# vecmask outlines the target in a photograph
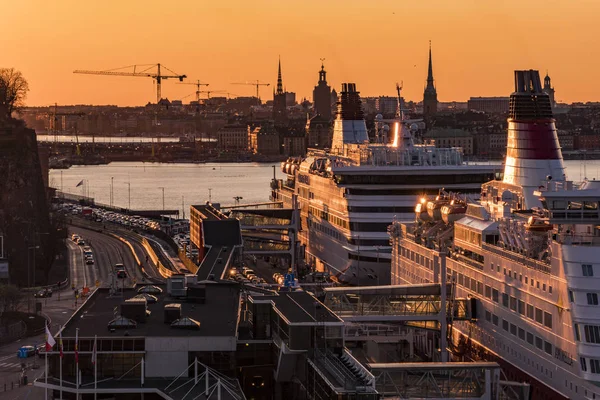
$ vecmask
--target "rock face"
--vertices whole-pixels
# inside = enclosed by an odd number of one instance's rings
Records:
[[[48,206],[38,153],[35,130],[26,128],[22,122],[17,120],[0,121],[0,235],[4,236],[5,251],[8,255],[10,282],[22,286],[46,283],[47,276],[55,253],[55,235],[50,223]]]

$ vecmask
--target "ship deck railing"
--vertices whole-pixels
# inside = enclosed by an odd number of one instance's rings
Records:
[[[526,267],[550,274],[552,273],[552,269],[550,265],[538,260],[532,259],[523,255],[513,252],[507,249],[490,244],[482,243],[482,247],[483,249],[494,253],[500,256],[513,261],[518,262],[526,266]]]

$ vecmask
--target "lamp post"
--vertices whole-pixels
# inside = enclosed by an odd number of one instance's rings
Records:
[[[209,203],[212,203],[212,198],[211,194],[212,192],[212,188],[208,188],[209,194]]]
[[[164,213],[165,207],[165,189],[164,187],[160,187],[158,188],[162,190],[162,210]]]
[[[114,184],[114,177],[111,177],[110,197],[110,206],[113,207],[114,197],[113,198],[114,194],[113,190]]]
[[[128,210],[131,211],[131,186],[130,182],[127,182],[128,188]]]

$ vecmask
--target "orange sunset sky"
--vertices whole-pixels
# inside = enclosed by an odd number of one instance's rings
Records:
[[[1,0],[2,20],[0,27],[0,66],[20,69],[31,84],[27,105],[72,104],[142,105],[156,100],[152,79],[79,75],[72,74],[73,69],[105,70],[133,64],[160,63],[177,72],[210,83],[210,88],[248,96],[256,92],[252,86],[236,86],[229,83],[258,79],[276,84],[277,56],[281,55],[284,85],[298,96],[311,98],[318,77],[319,59],[324,57],[329,83],[336,89],[345,81],[355,82],[362,95],[394,95],[396,81],[404,80],[404,98],[420,101],[426,76],[428,39],[433,43],[434,74],[440,101],[465,101],[470,96],[506,96],[513,90],[512,70],[533,68],[550,72],[558,101],[600,101],[600,0],[316,0],[234,0],[220,1],[198,0],[146,1],[128,0]],[[195,91],[195,87],[163,81],[163,97],[177,100]],[[261,91],[263,100],[271,98],[272,86]]]

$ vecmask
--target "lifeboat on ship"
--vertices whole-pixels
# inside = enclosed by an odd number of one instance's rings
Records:
[[[441,207],[441,216],[443,221],[447,224],[451,223],[464,217],[466,213],[467,209],[467,205],[465,203],[454,200],[453,199],[450,203]]]
[[[428,201],[424,196],[420,201],[415,207],[416,220],[417,219],[418,220],[428,222],[426,221],[431,221],[432,218],[429,216],[427,207]]]
[[[533,232],[545,232],[549,231],[553,229],[553,225],[549,223],[548,219],[531,216],[525,225],[526,230]]]
[[[442,219],[441,208],[446,205],[450,203],[450,200],[445,197],[441,196],[437,196],[436,199],[427,203],[427,211],[430,218],[437,221]]]

